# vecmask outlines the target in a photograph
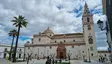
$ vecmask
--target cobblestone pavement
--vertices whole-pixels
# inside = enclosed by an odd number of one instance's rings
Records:
[[[71,60],[71,64],[112,64],[112,63],[101,63],[94,61],[90,62],[92,63],[87,63],[86,61],[86,63],[80,60]],[[0,59],[0,64],[28,64],[25,62],[20,62],[12,63],[9,61],[4,59]],[[45,64],[45,61],[47,60],[32,60],[28,63],[31,64]]]

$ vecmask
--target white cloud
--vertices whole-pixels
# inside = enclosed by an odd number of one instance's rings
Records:
[[[85,0],[87,3],[89,8],[91,9],[95,7],[100,5],[101,7],[102,3],[102,0]]]
[[[0,25],[0,30],[1,28],[0,32],[4,35],[1,36],[6,36],[3,38],[7,38],[8,36],[8,34],[7,33],[15,27],[11,25],[13,24],[10,22],[13,18],[13,16],[21,15],[25,16],[25,17],[29,23],[27,28],[22,28],[21,31],[21,35],[23,36],[27,36],[32,37],[33,34],[38,34],[39,32],[43,32],[49,25],[50,27],[54,32],[55,33],[69,33],[78,32],[82,32],[82,22],[81,17],[76,17],[79,13],[83,12],[83,9],[81,10],[78,9],[81,7],[79,6],[84,6],[85,3],[84,0],[23,0],[25,1],[21,0],[16,0],[18,1],[12,0],[0,0],[0,20],[1,18]],[[102,4],[101,0],[86,0],[86,2],[87,2],[90,9],[101,9],[102,7],[101,3]],[[95,14],[94,17],[94,21],[96,24],[99,19],[104,20],[104,14],[103,16],[101,12],[99,14]],[[63,7],[60,11],[57,7],[58,6],[60,5]],[[73,10],[79,10],[79,11],[78,13],[73,13]],[[96,31],[100,30],[95,26]],[[19,40],[21,43],[25,41]],[[67,13],[70,12],[72,13]],[[2,25],[4,26],[1,26]]]
[[[3,37],[7,37],[8,33],[7,35],[7,32],[1,29],[0,30],[0,39],[3,39]]]
[[[97,50],[105,50],[103,51],[108,50],[108,46],[103,46],[105,47],[98,47]]]

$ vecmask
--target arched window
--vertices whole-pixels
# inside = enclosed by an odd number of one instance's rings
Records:
[[[63,41],[66,42],[66,40]]]
[[[56,44],[56,41],[55,42]]]
[[[105,53],[105,58],[107,56]]]
[[[83,51],[82,51],[83,53],[85,52]]]
[[[5,48],[4,51],[7,52],[7,48]]]
[[[75,42],[75,40],[72,41]]]
[[[88,16],[87,18],[87,22],[90,22]]]
[[[41,41],[41,38],[39,38],[39,41]]]
[[[93,53],[91,53],[91,56],[93,56]]]

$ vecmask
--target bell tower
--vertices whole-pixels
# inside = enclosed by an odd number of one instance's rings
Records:
[[[87,53],[86,58],[88,61],[93,60],[97,60],[98,56],[97,55],[96,40],[94,28],[93,15],[90,13],[87,3],[85,3],[84,10],[82,18],[83,28],[84,38],[86,45],[86,55]]]

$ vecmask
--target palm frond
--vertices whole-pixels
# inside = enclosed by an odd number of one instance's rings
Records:
[[[22,25],[22,26],[27,27],[28,22],[24,21]]]
[[[16,27],[20,26],[22,28],[23,27],[27,27],[28,22],[26,20],[24,16],[20,15],[18,17],[14,17],[14,20],[11,21],[15,23],[12,24],[16,26]]]
[[[17,36],[17,31],[14,29],[12,30],[8,33],[10,37],[11,36],[15,36],[13,37]]]
[[[17,20],[13,20],[10,22],[17,22]]]
[[[10,37],[11,35],[12,37],[12,33],[8,33]]]
[[[14,26],[18,27],[20,25],[18,24]]]
[[[18,25],[18,23],[13,23],[13,25]]]
[[[19,18],[15,17],[13,18],[16,20]]]

